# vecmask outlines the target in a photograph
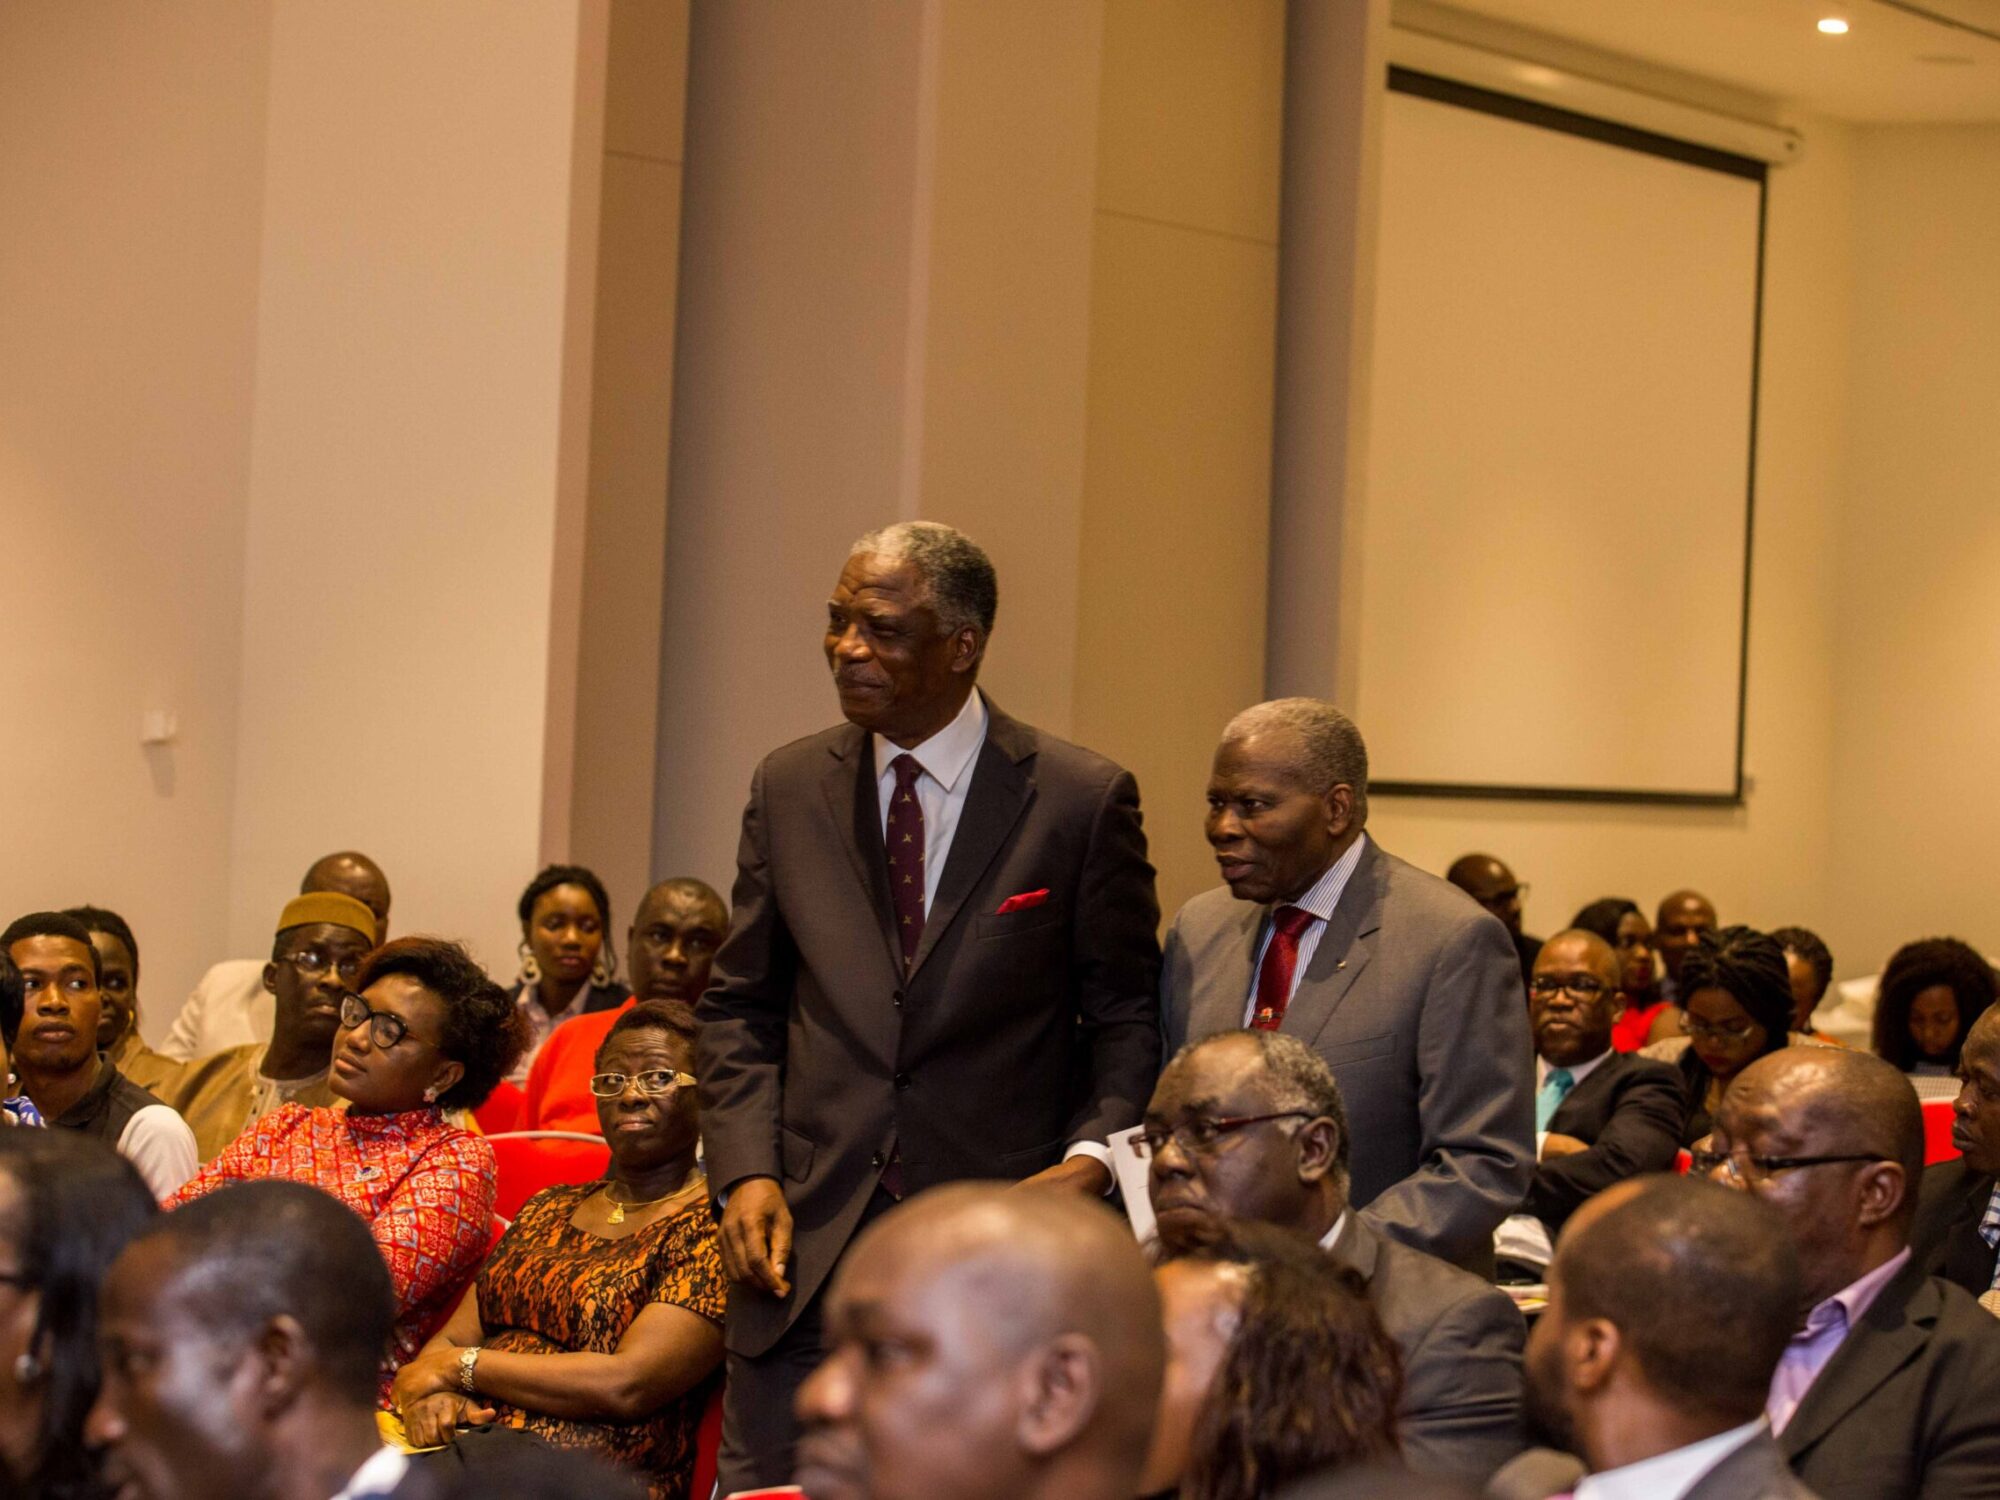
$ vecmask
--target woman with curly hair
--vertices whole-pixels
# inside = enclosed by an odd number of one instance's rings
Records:
[[[1871,1049],[1907,1074],[1920,1077],[1950,1077],[1956,1074],[1964,1038],[1978,1016],[1998,1000],[1994,968],[1973,948],[1956,938],[1930,938],[1906,944],[1893,955],[1880,977]]]
[[[391,942],[370,954],[341,1006],[328,1081],[345,1108],[287,1104],[246,1130],[169,1201],[170,1208],[233,1181],[271,1177],[303,1182],[333,1195],[367,1221],[390,1269],[398,1300],[397,1320],[383,1366],[383,1389],[446,1316],[491,1242],[496,1163],[486,1140],[451,1123],[446,1112],[478,1107],[504,1077],[523,1045],[525,1025],[509,997],[458,943],[416,936]]]
[[[1691,1146],[1711,1133],[1713,1114],[1730,1082],[1750,1063],[1789,1044],[1794,1002],[1783,948],[1774,937],[1741,925],[1701,932],[1682,960],[1679,985],[1688,1043],[1678,1059],[1690,1113],[1681,1144]]]
[[[628,989],[616,981],[617,955],[610,942],[611,906],[604,884],[590,869],[574,865],[551,865],[542,870],[525,888],[516,907],[522,930],[520,975],[512,999],[528,1025],[527,1044],[506,1079],[517,1087],[524,1084],[540,1047],[561,1023],[581,1015],[619,1008],[630,998]]]

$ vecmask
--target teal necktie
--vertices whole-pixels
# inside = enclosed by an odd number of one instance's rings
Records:
[[[1574,1077],[1568,1069],[1558,1067],[1550,1069],[1538,1092],[1536,1102],[1537,1132],[1546,1132],[1550,1121],[1563,1100],[1574,1085]]]

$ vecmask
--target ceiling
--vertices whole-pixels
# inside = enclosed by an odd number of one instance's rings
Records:
[[[1785,107],[1860,123],[2000,122],[2000,0],[1450,0],[1451,9],[1759,94]],[[1845,36],[1822,36],[1815,23],[1826,15],[1843,17],[1851,27]],[[1425,5],[1433,15],[1444,7]]]

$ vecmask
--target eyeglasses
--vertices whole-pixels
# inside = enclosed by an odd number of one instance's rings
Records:
[[[368,1023],[373,1046],[386,1051],[393,1048],[409,1035],[409,1025],[400,1017],[390,1013],[372,1010],[360,995],[349,992],[341,998],[339,1016],[341,1026],[351,1030]]]
[[[1551,996],[1559,992],[1565,992],[1578,999],[1587,1001],[1595,999],[1610,987],[1595,976],[1587,974],[1536,974],[1529,981],[1529,990],[1537,996]]]
[[[1171,1141],[1189,1155],[1206,1155],[1214,1151],[1225,1137],[1255,1124],[1290,1118],[1313,1118],[1309,1112],[1300,1109],[1247,1116],[1216,1118],[1193,1116],[1168,1129],[1155,1126],[1145,1127],[1133,1140],[1134,1152],[1143,1160],[1158,1154]]]
[[[1746,1039],[1758,1023],[1750,1020],[1713,1024],[1701,1021],[1691,1015],[1683,1013],[1683,1023],[1686,1033],[1692,1038],[1704,1038],[1727,1042],[1739,1042]]]
[[[671,1096],[681,1087],[696,1086],[697,1080],[690,1075],[672,1070],[647,1070],[634,1075],[612,1072],[593,1075],[588,1082],[589,1092],[599,1098],[609,1099],[621,1097],[630,1085],[636,1084],[642,1094],[651,1097]]]
[[[1794,1157],[1764,1157],[1741,1151],[1723,1152],[1701,1150],[1691,1152],[1691,1171],[1705,1176],[1725,1166],[1730,1176],[1745,1185],[1766,1180],[1780,1172],[1822,1165],[1846,1163],[1875,1163],[1890,1160],[1878,1154],[1835,1154]]]
[[[351,984],[358,976],[362,966],[364,955],[348,954],[335,958],[317,947],[309,947],[287,955],[287,961],[300,973],[309,978],[322,977],[331,971],[336,973],[342,982]]]

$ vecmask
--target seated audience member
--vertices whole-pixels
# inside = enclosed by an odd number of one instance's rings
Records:
[[[1702,1168],[1780,1210],[1802,1263],[1806,1315],[1778,1363],[1765,1409],[1793,1470],[1825,1500],[1879,1500],[1888,1496],[2000,1495],[2000,1424],[1993,1405],[2000,1386],[2000,1324],[1959,1287],[1928,1275],[1908,1244],[1925,1144],[1918,1103],[1906,1080],[1883,1060],[1843,1048],[1791,1048],[1746,1068],[1721,1104],[1711,1154],[1698,1159]]]
[[[1968,1291],[1996,1316],[2000,1316],[2000,1181],[2000,1007],[1980,1014],[1966,1037],[1960,1060],[1960,1090],[1955,1102],[1952,1139],[1962,1156],[1930,1165],[1924,1171],[1912,1237],[1913,1255],[1929,1273],[1941,1276]]]
[[[1291,1231],[1252,1221],[1213,1221],[1176,1242],[1173,1259],[1156,1269],[1168,1346],[1167,1374],[1142,1491],[1176,1494],[1183,1500],[1261,1500],[1289,1481],[1332,1468],[1380,1463],[1398,1456],[1399,1357],[1353,1270],[1335,1264],[1310,1240]]]
[[[12,1064],[22,1092],[41,1119],[53,1127],[75,1130],[106,1142],[132,1161],[157,1197],[165,1198],[187,1181],[197,1165],[194,1136],[179,1115],[154,1095],[125,1078],[95,1047],[101,1008],[97,953],[81,923],[56,911],[19,917],[0,937],[23,981],[23,1013],[9,1042]]]
[[[0,1496],[108,1500],[114,1489],[102,1482],[97,1455],[84,1441],[85,1419],[98,1388],[97,1312],[99,1282],[119,1252],[158,1212],[153,1197],[132,1166],[106,1145],[67,1132],[0,1128]]]
[[[951,1184],[915,1196],[862,1231],[836,1270],[826,1302],[826,1356],[796,1397],[801,1428],[796,1482],[815,1500],[1129,1500],[1136,1492],[1160,1393],[1164,1353],[1159,1300],[1145,1261],[1124,1223],[1102,1206],[1067,1193],[1004,1190],[996,1185]]]
[[[1794,1012],[1791,1024],[1791,1031],[1821,1045],[1844,1046],[1844,1042],[1817,1029],[1814,1024],[1814,1014],[1832,981],[1834,962],[1830,951],[1818,935],[1803,927],[1790,926],[1774,929],[1770,935],[1783,947],[1794,1000]]]
[[[1401,1354],[1404,1375],[1399,1424],[1403,1454],[1419,1470],[1483,1478],[1520,1448],[1522,1318],[1508,1297],[1481,1278],[1374,1232],[1347,1204],[1349,1131],[1338,1087],[1325,1063],[1296,1037],[1254,1030],[1221,1034],[1185,1048],[1166,1068],[1146,1109],[1139,1145],[1149,1160],[1150,1193],[1163,1249],[1168,1252],[1215,1219],[1261,1221],[1310,1237],[1362,1278],[1372,1305]]]
[[[384,1396],[390,1379],[449,1313],[491,1241],[496,1165],[485,1140],[448,1122],[446,1110],[475,1108],[492,1092],[522,1044],[522,1024],[508,996],[457,943],[413,936],[370,952],[356,980],[360,992],[343,996],[332,1056],[330,1090],[347,1108],[285,1104],[244,1132],[191,1180],[174,1202],[189,1203],[233,1181],[274,1177],[304,1183],[335,1196],[366,1223],[391,1274],[395,1296],[394,1334],[382,1355]]]
[[[232,1186],[165,1216],[124,1248],[104,1282],[101,1317],[104,1380],[86,1427],[122,1500],[207,1500],[220,1495],[262,1500],[335,1500],[412,1495],[406,1456],[382,1446],[374,1410],[374,1376],[395,1317],[396,1297],[367,1227],[325,1194],[291,1182],[258,1182]]]
[[[1955,938],[1932,938],[1909,943],[1898,949],[1882,972],[1874,1018],[1873,1051],[1907,1074],[1920,1079],[1955,1079],[1963,1040],[1973,1021],[2000,999],[1994,969],[1979,952]],[[1950,1097],[1941,1087],[1929,1097]]]
[[[181,1009],[158,1050],[167,1057],[186,1063],[254,1042],[270,1041],[274,1027],[273,1009],[263,979],[266,959],[249,958],[219,962],[208,970]],[[372,859],[356,851],[345,851],[324,856],[310,865],[299,887],[299,895],[333,892],[361,901],[374,914],[376,943],[388,940],[391,894],[387,878]]]
[[[1705,896],[1691,890],[1680,890],[1665,896],[1659,904],[1654,925],[1655,942],[1664,972],[1657,991],[1672,1007],[1658,1014],[1648,1041],[1659,1041],[1682,1033],[1680,1007],[1685,1005],[1686,991],[1680,980],[1681,963],[1693,949],[1702,933],[1715,931],[1719,925],[1714,906]]]
[[[1489,912],[1501,920],[1507,928],[1521,968],[1525,984],[1543,940],[1524,935],[1522,906],[1528,887],[1517,879],[1506,864],[1494,856],[1476,853],[1462,856],[1448,869],[1446,878]]]
[[[1788,1046],[1793,1002],[1783,952],[1774,939],[1746,927],[1735,926],[1703,934],[1681,961],[1687,1037],[1649,1047],[1643,1055],[1654,1056],[1671,1053],[1681,1075],[1689,1111],[1682,1144],[1694,1145],[1710,1132],[1716,1108],[1732,1080],[1751,1062]]]
[[[522,929],[520,977],[512,999],[528,1024],[528,1045],[507,1077],[510,1084],[524,1085],[535,1057],[552,1032],[564,1022],[587,1013],[615,1010],[630,998],[625,988],[615,982],[616,956],[608,941],[611,913],[608,895],[597,875],[580,866],[552,865],[540,872],[524,890],[517,907]]]
[[[125,1077],[174,1105],[168,1086],[179,1074],[181,1064],[145,1044],[138,1032],[138,943],[130,927],[118,913],[97,906],[83,905],[63,911],[82,925],[99,957],[100,1016],[97,1045]]]
[[[599,1127],[597,1104],[589,1088],[597,1051],[620,1015],[636,1001],[696,1003],[707,986],[713,959],[729,929],[728,907],[705,882],[682,876],[656,884],[642,900],[628,935],[628,962],[634,999],[614,1010],[596,1011],[563,1023],[548,1037],[528,1073],[519,1125],[523,1129],[595,1132]]]
[[[698,1131],[693,1069],[695,1021],[686,1004],[647,1001],[623,1012],[600,1048],[591,1085],[612,1158],[605,1181],[549,1188],[527,1201],[444,1328],[397,1376],[393,1395],[412,1445],[422,1448],[450,1442],[459,1429],[495,1420],[563,1447],[589,1450],[645,1475],[651,1500],[686,1500],[709,1377],[721,1363],[725,1284],[704,1177],[695,1165]]]
[[[1613,948],[1619,961],[1624,1010],[1613,1030],[1613,1047],[1620,1052],[1634,1052],[1647,1043],[1653,1022],[1670,1003],[1660,995],[1652,928],[1636,903],[1626,898],[1606,897],[1579,910],[1570,927],[1593,933]]]
[[[1550,1300],[1528,1341],[1528,1389],[1536,1421],[1558,1444],[1582,1456],[1591,1472],[1573,1487],[1576,1500],[1813,1500],[1812,1492],[1792,1475],[1762,1421],[1766,1389],[1790,1334],[1801,1279],[1798,1259],[1771,1211],[1698,1180],[1654,1176],[1616,1185],[1577,1212],[1563,1234],[1550,1273]],[[1509,1474],[1496,1483],[1495,1494],[1549,1493],[1551,1485],[1525,1491]],[[1527,1468],[1544,1455],[1536,1453],[1509,1467]]]
[[[1587,1198],[1620,1180],[1673,1167],[1685,1123],[1686,1099],[1677,1071],[1665,1064],[1612,1050],[1611,1036],[1620,1011],[1620,965],[1616,953],[1596,934],[1572,929],[1545,942],[1530,984],[1530,1020],[1538,1056],[1537,1122],[1540,1160],[1522,1214],[1510,1218],[1497,1235],[1496,1250],[1504,1278],[1539,1282],[1552,1254],[1553,1238],[1567,1219]]]
[[[272,1040],[243,1045],[188,1065],[162,1090],[193,1127],[202,1160],[212,1160],[246,1128],[290,1102],[317,1109],[337,1103],[329,1078],[333,1043],[343,1000],[373,945],[373,914],[358,901],[332,892],[295,896],[281,912],[271,960],[264,966],[264,981],[274,998]]]

